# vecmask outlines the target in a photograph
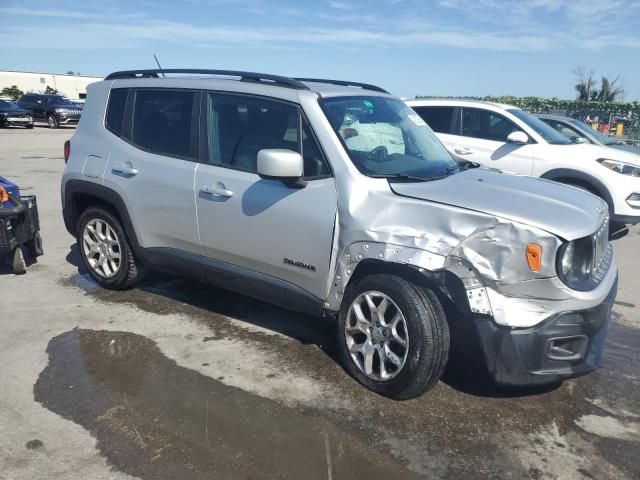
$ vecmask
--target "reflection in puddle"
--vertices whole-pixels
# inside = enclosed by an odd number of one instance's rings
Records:
[[[48,345],[49,363],[34,386],[35,399],[50,410],[83,426],[97,438],[98,448],[113,466],[127,473],[149,479],[245,478],[411,478],[412,474],[388,455],[377,450],[332,422],[228,386],[194,371],[181,367],[163,355],[152,340],[130,333],[76,329],[53,338]]]

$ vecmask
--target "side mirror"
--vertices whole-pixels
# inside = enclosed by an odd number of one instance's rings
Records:
[[[529,140],[529,138],[527,134],[521,131],[515,131],[511,133],[510,133],[507,138],[507,143],[513,144],[520,145],[528,144]]]
[[[258,152],[257,159],[257,168],[260,178],[280,180],[288,186],[298,188],[304,187],[307,183],[302,180],[304,168],[303,157],[297,152],[286,149],[263,149]]]
[[[572,140],[574,144],[586,144],[590,142],[585,138],[583,137],[573,137]]]

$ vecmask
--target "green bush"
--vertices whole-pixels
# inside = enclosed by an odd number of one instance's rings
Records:
[[[542,114],[560,110],[570,117],[583,120],[588,116],[594,117],[598,116],[601,121],[608,121],[610,114],[626,119],[624,130],[625,137],[640,139],[640,103],[636,102],[628,103],[568,100],[548,99],[537,97],[488,96],[484,97],[446,97],[503,103],[515,106],[534,114]],[[439,98],[443,97],[434,97],[418,96],[416,99]]]

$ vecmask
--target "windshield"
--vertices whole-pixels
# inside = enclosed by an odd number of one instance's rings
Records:
[[[594,138],[596,141],[601,143],[605,145],[610,145],[615,143],[614,141],[600,132],[592,128],[586,124],[578,120],[573,119],[570,124],[586,136]]]
[[[458,165],[424,121],[413,110],[398,99],[374,96],[332,98],[321,100],[321,106],[329,122],[343,144],[352,162],[365,175],[376,177],[406,177],[410,180],[430,179],[454,173],[458,170]]]
[[[572,142],[563,135],[541,120],[522,110],[518,109],[509,109],[507,111],[522,121],[544,139],[548,144],[563,145],[571,144]]]
[[[10,110],[19,110],[20,108],[14,103],[10,101],[2,100],[0,100],[0,108]]]

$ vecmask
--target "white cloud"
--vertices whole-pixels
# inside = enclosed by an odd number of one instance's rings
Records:
[[[640,48],[640,28],[628,28],[629,23],[619,19],[625,13],[631,20],[639,18],[640,1],[610,0],[606,2],[591,0],[575,0],[566,3],[553,0],[438,0],[427,9],[420,0],[388,0],[393,4],[388,15],[369,9],[361,15],[345,11],[354,8],[354,4],[341,0],[328,0],[329,9],[271,8],[270,17],[255,17],[259,21],[208,25],[152,19],[136,13],[92,10],[64,10],[0,7],[0,15],[25,17],[26,21],[9,22],[3,29],[4,38],[10,38],[11,44],[23,47],[83,49],[129,48],[133,45],[146,47],[165,42],[195,47],[249,47],[304,48],[315,45],[339,46],[343,48],[401,48],[442,47],[502,51],[543,51],[557,48],[598,50],[607,45]],[[191,0],[197,2],[225,4],[245,13],[243,20],[248,20],[247,8],[253,8],[255,13],[261,13],[265,3],[261,0]],[[72,29],[61,20],[65,18],[77,19]],[[553,15],[554,21],[544,23],[540,16]],[[617,28],[603,28],[608,22],[618,21]],[[33,16],[52,18],[43,24]],[[56,42],[50,43],[48,38],[57,38]],[[331,8],[343,11],[339,15]]]
[[[329,6],[334,9],[345,10],[353,10],[354,6],[353,5],[343,1],[337,0],[329,0],[328,3]]]

